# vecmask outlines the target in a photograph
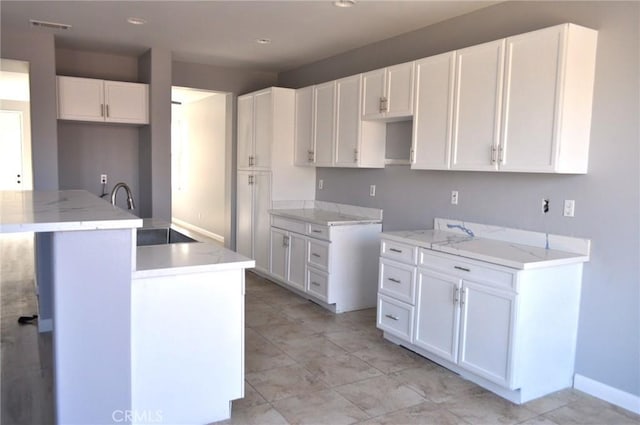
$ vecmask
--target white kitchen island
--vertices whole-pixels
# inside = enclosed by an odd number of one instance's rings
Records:
[[[136,248],[136,228],[142,226],[142,220],[85,191],[26,192],[0,192],[0,233],[35,232],[49,247],[50,256],[38,259],[38,263],[48,265],[47,283],[51,284],[56,423],[64,424],[147,423],[204,423],[229,418],[230,401],[243,396],[244,269],[254,266],[253,261],[218,246],[198,243],[144,247]]]

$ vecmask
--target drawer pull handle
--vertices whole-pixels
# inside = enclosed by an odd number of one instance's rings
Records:
[[[394,316],[390,314],[387,314],[384,316],[395,321],[399,320],[398,317]]]
[[[314,281],[312,281],[311,284],[315,286],[320,286],[320,284]]]
[[[394,248],[390,248],[390,251],[398,253],[402,253],[402,250],[401,250]]]
[[[401,282],[400,280],[393,278],[388,278],[389,281],[400,284]]]
[[[469,268],[465,268],[460,266],[454,266],[455,269],[467,272],[470,272],[470,269]]]
[[[321,255],[320,255],[316,253],[312,253],[313,258],[314,257],[321,258]]]
[[[315,229],[311,231],[314,233],[322,233],[322,231],[320,230],[315,230]]]

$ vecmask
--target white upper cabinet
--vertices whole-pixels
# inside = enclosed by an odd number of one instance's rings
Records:
[[[148,112],[148,84],[111,81],[85,78],[57,76],[58,104],[58,119],[70,120],[137,124],[145,124],[149,123]]]
[[[238,169],[249,169],[253,147],[254,140],[253,136],[254,130],[253,118],[254,114],[254,99],[252,95],[238,97],[237,104],[237,165]]]
[[[275,121],[272,89],[266,90],[243,96],[238,97],[238,155],[237,159],[238,169],[269,170],[271,166],[271,155],[274,132]]]
[[[316,166],[329,167],[334,165],[334,155],[335,119],[336,81],[314,86],[314,126],[315,156],[315,162]]]
[[[295,101],[295,152],[294,156],[296,165],[304,166],[315,165],[315,149],[313,125],[313,86],[310,86],[296,90]]]
[[[451,149],[451,127],[453,114],[455,73],[455,52],[449,52],[415,62],[415,89],[416,93],[414,113],[411,158],[411,169],[448,169],[449,165]]]
[[[506,39],[506,53],[503,119],[501,143],[500,169],[507,171],[534,172],[587,173],[587,169],[597,38],[596,31],[570,24],[564,24]]]
[[[460,50],[456,52],[456,77],[455,104],[452,143],[451,168],[463,170],[492,171],[497,169],[499,152],[499,137],[502,97],[505,39]]]
[[[369,72],[363,74],[362,117],[366,120],[376,119],[393,120],[409,119],[413,114],[413,82],[414,62],[409,62]]]

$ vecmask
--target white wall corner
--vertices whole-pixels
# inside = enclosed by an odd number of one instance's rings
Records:
[[[640,397],[623,391],[600,382],[586,377],[579,374],[575,374],[573,387],[578,390],[630,411],[637,414],[640,414]]]

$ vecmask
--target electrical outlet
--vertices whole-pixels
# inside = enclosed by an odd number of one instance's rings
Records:
[[[542,213],[545,214],[549,212],[550,201],[547,199],[543,198],[542,200],[542,204],[541,209]]]
[[[375,197],[376,193],[376,186],[374,185],[370,185],[370,189],[369,194],[371,197]]]
[[[323,189],[323,179],[319,179],[318,182],[318,189],[321,190]]]
[[[456,190],[452,191],[451,192],[451,204],[453,205],[457,205],[458,203],[458,191],[454,191]]]
[[[100,183],[103,184],[107,184],[107,174],[101,174],[100,179]]]
[[[575,215],[575,201],[573,200],[565,200],[564,203],[563,216],[568,217],[574,217]]]

